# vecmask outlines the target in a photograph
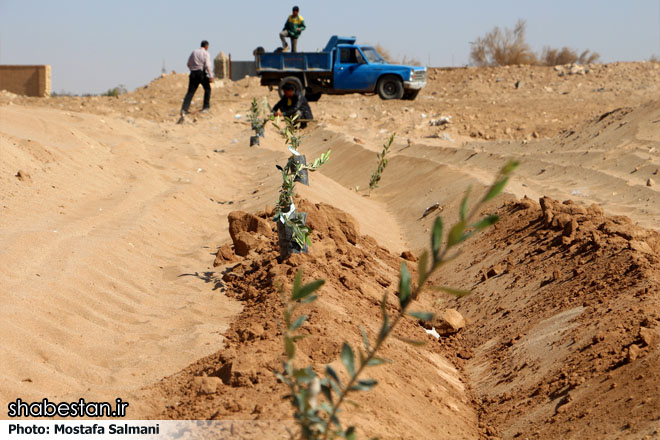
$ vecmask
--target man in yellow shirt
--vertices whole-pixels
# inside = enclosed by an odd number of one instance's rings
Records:
[[[299,6],[293,6],[292,13],[287,20],[280,35],[283,51],[288,50],[288,45],[286,41],[287,36],[291,39],[291,44],[292,52],[297,52],[297,41],[302,31],[306,28],[303,17],[299,13]]]

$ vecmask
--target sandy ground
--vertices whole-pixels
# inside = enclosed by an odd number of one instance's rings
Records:
[[[272,279],[288,282],[298,265],[310,276],[329,279],[309,326],[315,342],[302,348],[304,358],[318,366],[336,359],[342,340],[359,341],[358,325],[377,329],[382,290],[393,292],[402,250],[418,254],[428,246],[429,227],[438,213],[451,222],[467,186],[478,194],[510,157],[522,162],[505,195],[488,209],[499,212],[506,220],[479,238],[442,275],[442,280],[475,292],[465,299],[426,298],[424,307],[455,307],[470,323],[460,334],[416,348],[395,342],[386,348],[396,363],[373,371],[381,385],[360,398],[361,408],[350,417],[367,433],[387,438],[654,438],[660,428],[658,357],[658,287],[660,196],[660,105],[657,101],[660,67],[649,62],[590,66],[586,74],[570,75],[549,67],[430,70],[429,85],[415,101],[381,101],[377,96],[325,96],[311,107],[319,121],[306,129],[303,150],[311,158],[331,147],[331,161],[299,191],[313,213],[315,202],[350,213],[351,221],[342,223],[340,211],[319,211],[314,244],[309,258],[283,265],[274,260],[272,236],[259,238],[263,246],[227,265],[212,266],[219,246],[231,244],[226,216],[234,210],[266,215],[276,200],[279,179],[274,164],[286,160],[286,149],[272,127],[259,148],[249,148],[245,113],[252,98],[277,98],[254,79],[214,83],[212,113],[175,125],[187,77],[169,74],[132,93],[118,97],[32,99],[0,92],[0,292],[2,296],[0,400],[53,398],[129,399],[133,418],[288,419],[288,410],[272,371],[279,367],[281,349],[275,317],[281,306]],[[392,131],[398,133],[379,189],[366,189],[383,141]],[[221,376],[224,385],[217,394],[200,396],[191,384],[202,374]],[[570,200],[591,210],[566,208],[504,201],[522,197]],[[572,216],[577,231],[572,236],[548,217],[547,211]],[[426,337],[422,328],[411,320],[400,330],[410,337]],[[353,225],[359,239],[346,242],[345,224]],[[426,208],[437,203],[434,215],[421,217]],[[201,90],[192,106],[201,105]]]

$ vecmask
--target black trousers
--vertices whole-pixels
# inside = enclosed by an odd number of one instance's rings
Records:
[[[203,109],[210,109],[210,104],[211,88],[209,79],[203,70],[191,71],[189,78],[189,83],[187,92],[182,105],[182,112],[188,112],[193,97],[200,83],[204,89],[204,98]]]

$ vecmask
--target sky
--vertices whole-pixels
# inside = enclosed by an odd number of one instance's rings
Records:
[[[537,54],[545,47],[569,47],[579,51],[587,49],[600,53],[602,62],[647,60],[653,55],[660,56],[660,0],[554,0],[475,0],[471,1],[417,0],[413,2],[380,0],[336,0],[329,2],[314,0],[294,0],[290,2],[262,0],[190,2],[163,0],[0,0],[0,64],[50,64],[53,92],[102,93],[121,84],[129,90],[145,85],[161,74],[163,67],[169,72],[187,73],[186,62],[191,51],[199,46],[201,39],[210,40],[210,54],[214,57],[221,51],[231,54],[233,60],[252,60],[252,50],[260,45],[271,51],[280,45],[278,35],[293,5],[298,5],[307,26],[298,43],[298,51],[318,51],[333,34],[356,36],[359,43],[380,44],[396,57],[413,58],[428,66],[463,66],[469,63],[470,42],[496,27],[512,29],[519,18],[527,21],[527,41]]]

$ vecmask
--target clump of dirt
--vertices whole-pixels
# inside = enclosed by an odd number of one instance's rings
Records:
[[[225,334],[226,348],[216,354],[200,360],[180,373],[165,379],[153,388],[168,402],[166,409],[153,417],[179,419],[292,420],[291,407],[281,398],[289,391],[273,374],[282,369],[283,353],[281,318],[284,308],[281,288],[289,296],[293,278],[298,271],[303,271],[305,283],[315,279],[325,279],[326,283],[319,292],[319,299],[303,309],[310,318],[301,331],[308,336],[297,343],[297,361],[300,366],[313,365],[321,375],[325,364],[336,363],[337,370],[343,371],[338,362],[342,341],[348,341],[356,349],[361,346],[360,326],[364,326],[372,341],[380,327],[380,303],[385,293],[388,300],[387,310],[390,315],[396,314],[398,301],[396,297],[398,270],[404,260],[378,245],[373,238],[360,234],[358,225],[351,215],[329,205],[297,200],[298,210],[306,212],[313,244],[309,254],[295,254],[284,261],[279,261],[273,212],[269,210],[254,214],[235,212],[228,214],[234,246],[229,248],[244,255],[227,256],[227,247],[220,249],[216,262],[235,258],[239,263],[224,265],[222,278],[227,294],[243,303],[244,309]],[[386,437],[409,438],[432,437],[473,438],[476,434],[476,414],[454,367],[445,360],[443,346],[431,343],[420,349],[394,338],[385,345],[382,355],[394,362],[386,366],[369,369],[367,374],[380,382],[372,392],[352,396],[361,406],[359,410],[343,414],[344,423],[356,423],[361,433]],[[404,338],[433,341],[415,319],[404,319],[395,333]],[[217,377],[211,391],[199,384]]]
[[[606,217],[598,206],[583,207],[570,201],[560,202],[544,197],[539,204],[528,199],[506,204],[501,210],[502,221],[476,240],[450,269],[464,275],[461,280],[446,271],[442,276],[474,291],[471,296],[455,300],[445,300],[447,306],[456,308],[471,321],[460,340],[463,352],[470,354],[464,368],[479,406],[481,434],[509,438],[658,438],[660,416],[660,259],[660,234],[636,226],[626,217]]]

